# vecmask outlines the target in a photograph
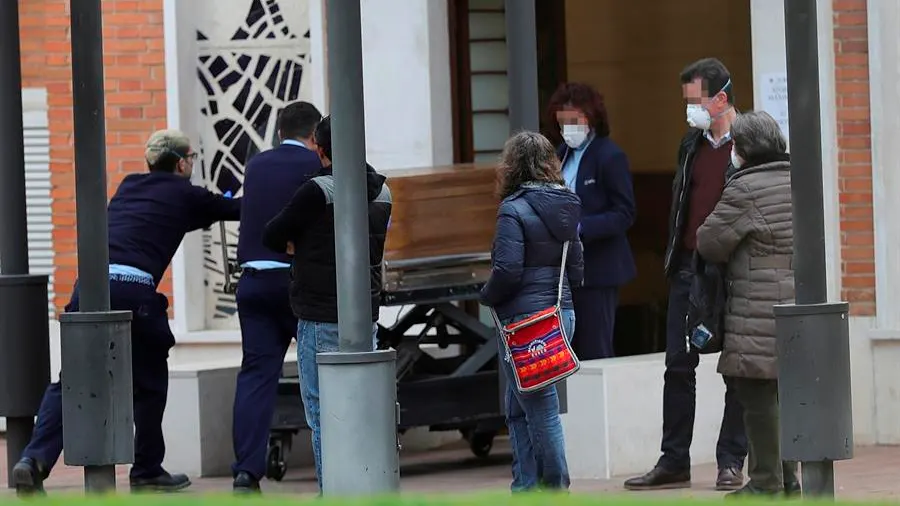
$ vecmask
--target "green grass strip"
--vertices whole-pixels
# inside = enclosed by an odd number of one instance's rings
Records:
[[[507,493],[481,494],[467,495],[405,495],[397,497],[376,497],[349,499],[332,498],[318,499],[307,496],[269,495],[250,497],[236,497],[232,495],[200,495],[190,494],[168,495],[130,495],[126,494],[104,497],[90,497],[69,495],[30,499],[26,504],[36,506],[251,506],[255,505],[282,506],[314,505],[319,506],[552,506],[696,506],[700,504],[722,504],[724,500],[717,498],[666,498],[658,496],[627,496],[574,493],[570,495],[542,493],[512,495]],[[726,501],[746,505],[769,505],[780,502],[799,503],[795,501],[764,499]],[[878,502],[844,502],[827,502],[832,505],[885,505],[898,503]]]

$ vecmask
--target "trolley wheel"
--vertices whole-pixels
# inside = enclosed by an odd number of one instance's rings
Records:
[[[277,444],[270,444],[267,453],[267,462],[266,477],[269,479],[280,482],[286,474],[287,468],[281,445],[276,443]]]
[[[494,439],[496,436],[496,432],[475,432],[470,435],[468,439],[471,451],[476,457],[483,458],[488,457],[492,449]]]

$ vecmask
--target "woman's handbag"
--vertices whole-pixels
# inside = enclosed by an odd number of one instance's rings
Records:
[[[556,304],[541,311],[523,320],[503,326],[492,307],[491,312],[506,352],[506,356],[513,370],[517,388],[522,393],[533,392],[554,384],[570,376],[579,370],[580,364],[570,345],[561,317],[561,304],[569,241],[564,243]]]

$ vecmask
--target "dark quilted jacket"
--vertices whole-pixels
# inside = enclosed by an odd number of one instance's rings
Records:
[[[492,252],[492,274],[481,292],[481,303],[494,309],[501,320],[542,310],[556,304],[563,245],[564,241],[570,241],[562,303],[562,308],[573,309],[570,286],[580,286],[583,281],[583,247],[577,233],[581,207],[579,197],[564,186],[532,183],[523,185],[521,189],[503,200],[500,206]]]

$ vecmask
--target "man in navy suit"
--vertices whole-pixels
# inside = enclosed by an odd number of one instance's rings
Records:
[[[162,466],[166,448],[161,426],[167,401],[169,349],[176,343],[169,325],[167,297],[156,290],[186,233],[210,227],[214,222],[238,220],[242,199],[227,199],[191,183],[190,179],[197,154],[186,135],[176,130],[160,130],[151,135],[146,145],[145,158],[149,172],[127,175],[108,204],[109,289],[111,309],[132,311],[131,332],[134,423],[134,463],[128,475],[132,491],[173,492],[187,487],[192,483],[185,474],[169,474]],[[44,492],[43,483],[63,452],[62,384],[56,381],[47,388],[39,410],[33,435],[20,460],[13,468],[12,484],[21,497]],[[80,295],[77,280],[65,312],[78,312]]]
[[[246,167],[242,198],[246,204],[242,206],[238,247],[238,260],[242,269],[236,296],[242,335],[243,361],[237,381],[234,405],[233,442],[236,460],[233,466],[235,492],[258,492],[260,479],[265,475],[268,438],[275,409],[278,382],[289,346],[296,333],[297,323],[289,302],[290,256],[272,251],[263,245],[263,232],[267,223],[281,211],[301,185],[322,169],[312,135],[323,116],[314,105],[302,101],[289,104],[279,116],[279,137],[283,140],[278,147],[255,156]]]
[[[582,214],[579,230],[584,249],[584,285],[572,291],[577,322],[572,344],[576,354],[582,361],[614,357],[614,330],[619,288],[636,277],[636,268],[627,235],[628,229],[633,225],[636,214],[631,175],[627,156],[609,137],[610,129],[603,99],[599,92],[587,85],[579,83],[563,83],[550,99],[550,113],[557,121],[565,144],[559,148],[558,154],[562,162],[562,175],[567,186],[580,197],[582,205]]]

